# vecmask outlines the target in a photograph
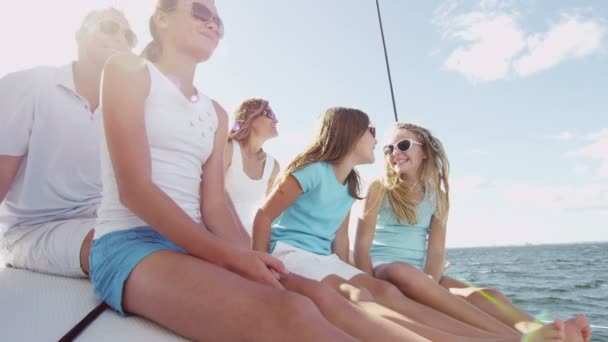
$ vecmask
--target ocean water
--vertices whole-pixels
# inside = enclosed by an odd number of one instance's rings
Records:
[[[518,306],[539,319],[550,320],[556,317],[568,318],[578,313],[585,313],[592,325],[608,327],[608,243],[585,243],[564,245],[537,245],[527,246],[448,249],[446,258],[453,264],[448,275],[475,285],[491,287],[499,290],[506,295]],[[608,329],[593,329],[592,341],[608,341]]]

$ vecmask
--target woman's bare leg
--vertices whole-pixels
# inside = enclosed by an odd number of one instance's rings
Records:
[[[280,281],[285,288],[303,295],[309,298],[315,303],[326,319],[336,326],[352,336],[363,341],[430,341],[423,337],[391,321],[370,313],[348,300],[343,296],[360,298],[368,295],[358,293],[359,290],[353,287],[349,289],[343,288],[341,293],[328,286],[316,281],[305,278],[295,274],[291,274]]]
[[[515,336],[511,334],[505,334],[501,335],[489,332],[460,321],[456,319],[411,299],[407,297],[395,286],[385,281],[377,279],[366,274],[359,274],[349,281],[356,286],[365,288],[372,293],[378,303],[402,314],[412,320],[428,326],[439,328],[444,331],[461,336],[477,337]]]
[[[514,305],[506,296],[497,290],[484,288],[479,288],[472,286],[466,284],[448,276],[443,276],[440,281],[440,285],[447,289],[451,293],[461,297],[485,312],[511,327],[517,328],[518,323],[535,322],[534,318]]]
[[[465,336],[444,331],[441,327],[426,325],[411,319],[401,314],[374,302],[373,295],[368,293],[366,289],[361,289],[361,294],[351,289],[360,289],[345,280],[335,275],[331,275],[322,280],[323,284],[327,285],[343,293],[349,292],[348,296],[352,301],[368,313],[379,316],[392,321],[400,325],[405,328],[433,341],[444,341],[455,342],[459,341],[500,342],[517,342],[521,340],[523,336],[514,336],[502,337],[481,331],[487,336],[481,337],[475,337]],[[558,324],[552,324],[542,327],[533,333],[529,334],[525,337],[525,342],[557,341],[561,341],[563,333],[563,323],[559,322]]]
[[[408,297],[418,302],[463,322],[481,329],[490,332],[500,335],[518,335],[517,331],[483,311],[463,299],[453,295],[443,287],[435,282],[422,271],[412,265],[400,262],[396,262],[378,266],[374,270],[374,275],[378,278],[384,280],[393,284]]]
[[[493,289],[473,287],[447,276],[443,276],[440,282],[440,284],[454,294],[462,297],[485,312],[506,324],[513,327],[521,331],[527,331],[530,323],[536,323],[533,317],[516,307],[505,295],[498,291]],[[566,341],[579,341],[579,335],[583,342],[590,342],[591,328],[587,319],[584,315],[578,315],[573,318],[566,321],[565,325]]]
[[[127,311],[149,319],[191,340],[232,341],[245,339],[255,341],[283,341],[287,340],[310,341],[322,340],[335,341],[354,341],[354,339],[329,323],[315,307],[313,303],[305,297],[250,281],[219,267],[188,255],[177,252],[164,250],[153,253],[142,260],[134,269],[125,284],[123,295],[123,308]]]

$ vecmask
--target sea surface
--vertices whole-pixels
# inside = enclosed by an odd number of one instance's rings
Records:
[[[506,295],[518,306],[539,319],[548,320],[558,317],[566,319],[578,313],[585,313],[592,325],[599,327],[593,330],[592,341],[608,342],[608,242],[602,243],[590,243],[555,245],[534,245],[510,247],[489,247],[448,249],[447,258],[452,264],[449,275],[476,285],[491,287],[499,290]]]

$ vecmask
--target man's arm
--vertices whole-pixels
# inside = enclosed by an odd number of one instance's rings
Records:
[[[10,156],[0,155],[0,203],[4,201],[4,199],[10,188],[22,162],[23,156]]]

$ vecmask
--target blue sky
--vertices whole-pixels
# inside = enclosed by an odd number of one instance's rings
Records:
[[[451,161],[452,209],[448,225],[448,246],[462,246],[589,241],[608,240],[608,104],[605,94],[608,87],[608,3],[601,1],[420,1],[380,0],[400,120],[426,125],[444,142]],[[216,1],[226,25],[226,35],[212,59],[200,67],[196,77],[202,89],[231,112],[246,97],[259,96],[269,99],[279,118],[280,137],[267,144],[267,149],[284,164],[309,141],[317,117],[325,108],[338,105],[358,107],[369,113],[381,137],[394,122],[374,1],[330,0],[265,0]],[[140,39],[140,47],[149,40],[146,24],[154,2],[137,0],[101,0],[77,1],[59,0],[37,4],[37,11],[31,11],[31,2],[18,2],[0,14],[0,41],[4,42],[0,74],[40,64],[60,65],[75,57],[73,34],[85,12],[91,9],[111,5],[124,9]],[[373,179],[381,174],[380,140],[376,164],[359,168],[365,179]],[[47,15],[62,10],[62,15]]]

